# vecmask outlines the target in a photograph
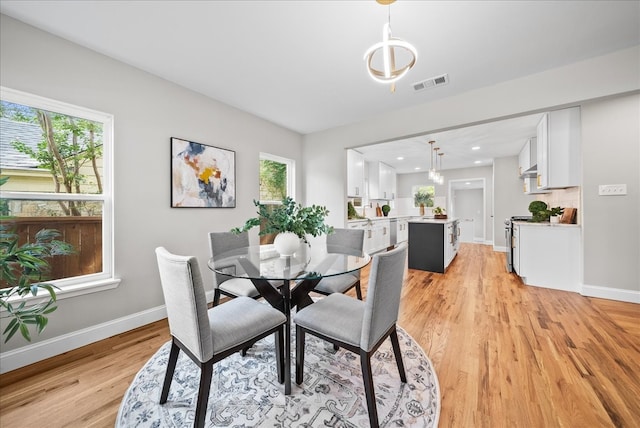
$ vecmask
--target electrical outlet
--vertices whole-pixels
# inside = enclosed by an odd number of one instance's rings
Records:
[[[627,195],[627,188],[626,184],[611,184],[609,185],[599,185],[599,195],[604,196],[612,196]]]

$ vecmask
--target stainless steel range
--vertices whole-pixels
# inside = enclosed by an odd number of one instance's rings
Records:
[[[507,248],[506,255],[506,267],[508,272],[513,272],[513,253],[514,249],[513,240],[513,221],[528,221],[532,220],[532,216],[512,216],[504,221],[505,227],[505,240]]]

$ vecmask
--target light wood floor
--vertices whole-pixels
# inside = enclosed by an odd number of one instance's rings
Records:
[[[440,427],[640,427],[640,305],[586,298],[577,294],[524,286],[515,275],[506,274],[504,254],[493,252],[489,246],[464,244],[449,270],[445,275],[412,270],[408,272],[402,300],[400,325],[419,342],[433,363],[439,378],[442,400]],[[139,368],[170,337],[165,320],[0,376],[0,427],[113,427],[122,396]]]

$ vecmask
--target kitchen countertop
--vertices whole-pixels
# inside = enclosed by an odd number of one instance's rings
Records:
[[[382,216],[383,217],[375,217],[359,219],[350,219],[346,220],[350,223],[353,222],[360,222],[375,221],[386,220],[404,218],[420,217],[421,216],[411,215],[390,215],[386,217]]]
[[[446,219],[442,219],[428,218],[424,217],[426,218],[422,218],[412,219],[408,221],[411,223],[426,223],[443,224],[452,223],[450,222],[458,221],[459,219],[455,217],[450,217]]]
[[[519,221],[515,221],[512,223],[525,226],[542,227],[580,227],[580,225],[578,224],[556,223],[544,222],[539,222]]]

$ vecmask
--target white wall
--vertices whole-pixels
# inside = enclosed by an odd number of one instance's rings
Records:
[[[523,193],[523,182],[518,176],[518,156],[499,158],[494,160],[494,195],[493,206],[495,230],[494,237],[494,250],[506,251],[507,245],[504,234],[504,220],[513,216],[527,216],[532,214],[527,210],[530,202],[536,199],[534,195],[527,195]]]
[[[594,128],[600,133],[606,134],[604,124],[613,123],[613,118],[609,118],[605,109],[589,107],[587,101],[640,90],[640,46],[632,48],[570,65],[472,91],[456,96],[375,117],[362,122],[304,136],[305,192],[308,201],[328,205],[334,223],[345,222],[346,174],[344,149],[364,145],[459,127],[466,125],[569,106],[585,105],[582,118],[583,129],[585,177],[592,173],[589,169],[595,163],[588,158],[595,155],[589,132]],[[607,247],[607,251],[598,251],[597,273],[587,272],[585,282],[595,277],[599,286],[613,288],[636,287],[640,280],[637,268],[640,237],[636,226],[623,235],[626,239],[623,245]],[[623,115],[625,136],[614,144],[619,148],[615,159],[627,150],[631,150],[631,155],[622,164],[632,163],[632,169],[638,170],[639,164],[637,150],[638,140],[628,128],[638,128],[638,113]],[[588,211],[595,205],[585,199],[584,210],[585,245],[599,245],[590,235],[606,225],[604,220],[597,220]],[[638,200],[628,196],[620,202],[626,218],[638,225]],[[636,267],[625,269],[626,281],[618,281],[613,266],[619,266],[618,258],[627,259],[627,254],[631,254]],[[637,191],[639,181],[635,175],[623,175],[631,194]],[[602,144],[611,142],[611,135],[598,135],[599,155],[602,157]],[[607,178],[617,178],[616,166],[605,164]],[[504,234],[501,228],[496,227],[494,235],[497,239]],[[587,249],[586,253],[589,261],[593,250]],[[611,225],[611,216],[607,216],[607,225]],[[592,182],[585,179],[585,189]]]
[[[206,263],[208,256],[207,232],[227,230],[242,223],[256,212],[251,200],[258,198],[259,151],[294,159],[301,168],[302,137],[297,134],[99,54],[46,33],[2,15],[0,25],[0,85],[113,114],[115,118],[115,170],[114,193],[115,217],[115,274],[123,280],[117,289],[59,301],[59,309],[51,315],[48,327],[34,342],[59,338],[101,325],[104,331],[119,332],[113,321],[123,318],[134,325],[137,321],[126,319],[151,310],[152,318],[158,314],[153,310],[164,305],[153,248],[161,245],[173,252],[198,256],[207,286],[212,288],[212,276],[208,274]],[[170,209],[170,160],[169,140],[173,136],[236,151],[237,207],[232,209]],[[8,344],[2,344],[3,356],[9,351],[22,346],[26,343],[17,335]],[[38,348],[35,352],[45,358],[48,351]],[[299,177],[297,189],[303,188]]]
[[[640,95],[629,96],[586,103],[582,106],[583,180],[582,194],[583,210],[581,217],[583,228],[584,254],[584,294],[615,298],[601,288],[612,288],[640,293],[640,249],[639,243],[640,228]],[[602,184],[627,184],[626,196],[598,196],[598,186]],[[620,291],[621,297],[626,293]]]

